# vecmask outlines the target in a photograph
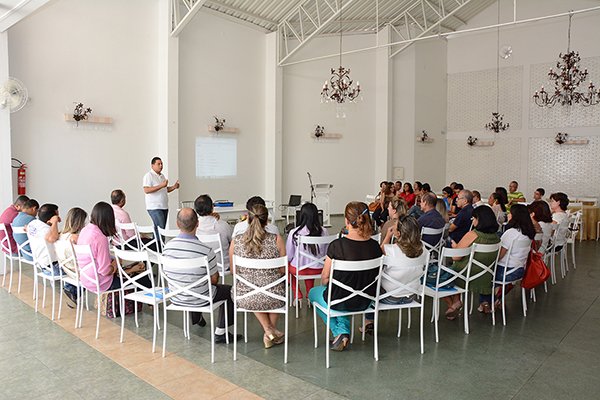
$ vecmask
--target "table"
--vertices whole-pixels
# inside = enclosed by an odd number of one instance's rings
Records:
[[[582,222],[583,223],[582,230],[582,240],[596,240],[598,220],[600,222],[600,208],[598,207],[586,205],[584,203],[583,207]],[[578,211],[581,208],[577,207],[573,207],[569,206],[568,209],[572,212]]]
[[[222,218],[228,222],[234,220],[239,221],[242,215],[249,213],[245,206],[237,206],[235,205],[231,207],[214,207],[214,212],[218,213]],[[274,221],[273,213],[274,211],[274,206],[273,202],[266,201],[266,205],[269,213],[269,217],[271,221]]]

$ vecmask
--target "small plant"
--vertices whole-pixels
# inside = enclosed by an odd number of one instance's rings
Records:
[[[429,137],[425,130],[422,130],[422,134],[419,138],[420,141],[423,142],[424,142],[428,141]]]
[[[469,136],[467,139],[467,143],[469,146],[473,146],[477,143],[478,139],[477,137]]]
[[[324,132],[325,128],[326,127],[317,125],[315,129],[314,136],[317,138],[323,137],[325,133]]]
[[[73,113],[73,118],[76,122],[78,127],[79,120],[80,121],[89,119],[88,118],[90,113],[91,114],[92,113],[92,109],[88,107],[86,109],[83,103],[74,103],[76,104]]]
[[[556,144],[557,142],[560,146],[561,145],[567,142],[568,138],[568,133],[566,133],[558,132],[555,138]]]
[[[223,119],[220,119],[216,116],[214,116],[215,120],[214,130],[217,132],[218,132],[224,129],[224,125],[226,121],[223,117]]]

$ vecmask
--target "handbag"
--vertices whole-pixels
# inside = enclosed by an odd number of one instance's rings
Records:
[[[117,291],[114,295],[114,308],[115,312],[113,315],[113,295],[111,292],[110,294],[102,293],[101,314],[109,318],[116,318],[120,317],[120,295]],[[125,315],[129,315],[134,313],[136,305],[137,303],[137,311],[141,313],[142,309],[143,303],[139,302],[135,302],[129,299],[125,301]],[[125,291],[125,295],[134,292],[130,289]]]
[[[523,278],[521,284],[522,287],[526,289],[532,289],[545,282],[550,276],[550,272],[543,260],[543,255],[532,246],[529,253]]]
[[[370,212],[375,212],[376,210],[380,208],[380,202],[378,201],[372,201],[368,206],[368,208]]]

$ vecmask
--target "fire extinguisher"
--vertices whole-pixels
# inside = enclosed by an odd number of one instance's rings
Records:
[[[13,165],[13,168],[17,168],[17,179],[18,195],[25,195],[26,193],[26,173],[27,165],[23,163],[19,160],[15,158],[12,158],[13,163],[15,162],[19,164],[16,166]]]

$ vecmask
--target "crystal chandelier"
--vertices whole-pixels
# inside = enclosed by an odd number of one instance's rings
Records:
[[[587,69],[581,70],[579,64],[581,59],[578,52],[571,51],[570,47],[572,13],[569,15],[568,42],[567,53],[559,53],[559,59],[556,64],[556,72],[551,68],[548,74],[549,80],[554,86],[554,92],[551,96],[542,86],[540,90],[535,92],[533,98],[536,104],[541,107],[552,107],[557,103],[564,106],[571,106],[574,104],[580,104],[584,106],[597,105],[600,101],[600,89],[597,89],[591,81],[589,85],[587,93],[580,92],[576,89],[587,79],[588,73]]]
[[[343,107],[343,103],[356,102],[359,97],[361,90],[359,82],[357,81],[355,86],[350,76],[350,70],[342,66],[342,10],[342,2],[340,2],[340,59],[338,68],[331,68],[331,76],[329,80],[324,83],[321,93],[321,102],[335,102],[337,105],[337,117],[345,118],[346,116]]]
[[[504,115],[499,113],[499,96],[500,98],[499,89],[499,61],[501,57],[500,50],[500,27],[498,26],[497,31],[497,46],[496,53],[498,56],[496,60],[496,112],[492,112],[492,122],[485,124],[485,129],[490,131],[496,134],[506,131],[509,127],[509,123],[504,123],[503,121]],[[498,25],[500,24],[500,1],[498,1],[498,21]]]

